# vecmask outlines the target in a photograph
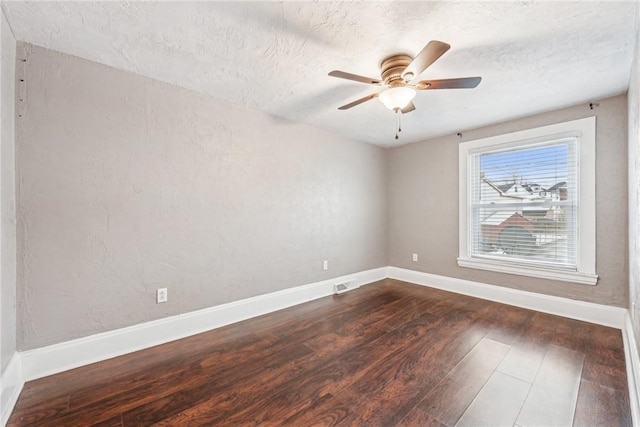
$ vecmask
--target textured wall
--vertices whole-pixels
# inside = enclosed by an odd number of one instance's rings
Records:
[[[0,373],[4,370],[16,348],[16,222],[15,189],[14,134],[16,47],[16,42],[2,11],[0,11],[0,189],[1,229],[0,300],[0,330]]]
[[[631,69],[628,96],[628,133],[629,137],[628,146],[629,188],[629,286],[630,311],[637,342],[640,346],[640,31],[638,31],[633,63]],[[637,17],[640,22],[640,10]]]
[[[26,53],[26,106],[17,124],[18,218],[19,235],[18,348],[23,350],[334,277],[386,265],[386,155],[383,149],[296,124],[137,75],[34,46],[19,44],[19,50]],[[156,287],[169,287],[169,303],[157,305],[154,300]],[[329,271],[322,271],[323,259],[329,260]]]
[[[622,95],[599,101],[600,106],[591,111],[586,104],[465,132],[462,138],[454,135],[391,149],[389,153],[389,207],[390,265],[513,288],[618,306],[626,306],[628,301],[627,210],[627,141],[626,96]],[[456,259],[458,254],[458,143],[584,117],[597,115],[596,155],[597,241],[597,269],[600,279],[596,286],[591,286],[545,280],[458,267]],[[410,255],[415,252],[419,254],[419,263],[412,262]]]

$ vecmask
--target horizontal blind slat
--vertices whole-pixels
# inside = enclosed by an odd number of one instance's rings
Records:
[[[469,206],[471,255],[512,261],[516,263],[557,266],[570,269],[576,266],[577,246],[577,217],[578,213],[577,198],[577,146],[575,138],[568,138],[562,141],[548,144],[538,144],[534,147],[520,147],[509,150],[471,154],[469,188],[470,202]]]

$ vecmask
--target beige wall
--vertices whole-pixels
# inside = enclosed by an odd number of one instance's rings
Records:
[[[586,104],[464,132],[462,138],[454,135],[389,149],[389,251],[390,265],[447,276],[553,295],[618,306],[627,306],[628,257],[627,252],[627,142],[626,96],[623,95],[598,101],[600,105],[593,110]],[[597,115],[596,191],[597,205],[597,269],[600,279],[596,286],[592,286],[545,280],[458,267],[456,260],[458,252],[458,143],[585,117]],[[419,263],[411,262],[412,253],[419,253]]]
[[[630,78],[630,83],[628,95],[628,133],[629,137],[628,152],[629,180],[629,285],[630,312],[637,342],[640,346],[640,74],[640,30],[636,37],[636,43]],[[640,21],[640,8],[638,8],[638,21]]]
[[[18,348],[24,350],[370,268],[391,265],[531,291],[620,306],[627,305],[627,98],[619,96],[600,101],[595,111],[582,105],[483,128],[420,143],[384,150],[270,116],[129,73],[34,46],[18,44],[26,56],[26,95],[17,124],[18,220]],[[597,264],[600,281],[595,287],[458,268],[458,142],[590,116],[597,115]],[[170,303],[157,305],[153,298],[157,287],[169,287]],[[324,273],[321,260],[329,259],[330,269]],[[413,251],[421,256],[418,264],[411,261]]]
[[[16,42],[3,13],[0,9],[0,198],[1,218],[0,229],[1,239],[0,252],[1,256],[0,271],[0,372],[3,372],[16,349],[16,228],[14,143]]]
[[[19,240],[18,347],[23,350],[363,270],[386,266],[386,157],[385,150],[214,99],[127,72],[33,46],[19,44],[28,59],[26,70],[26,105],[17,125],[18,215]],[[169,303],[155,304],[155,289],[168,286]],[[321,270],[324,259],[329,260],[329,271]]]

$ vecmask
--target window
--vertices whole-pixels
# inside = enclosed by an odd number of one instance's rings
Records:
[[[459,148],[460,162],[460,251],[458,262],[459,266],[594,285],[597,281],[595,266],[595,117],[583,119],[462,143]]]

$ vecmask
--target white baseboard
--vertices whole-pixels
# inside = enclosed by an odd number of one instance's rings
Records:
[[[640,389],[637,388],[640,386],[640,358],[630,316],[628,312],[625,318],[625,326],[623,330],[623,336],[625,356],[626,368],[629,393],[629,397],[632,419],[632,423],[635,427],[640,425]]]
[[[626,358],[629,381],[632,404],[633,423],[640,421],[637,403],[640,364],[632,332],[624,333],[631,327],[626,325],[628,311],[624,309],[518,290],[394,267],[383,267],[254,297],[188,313],[182,314],[23,352],[16,353],[2,376],[1,391],[2,426],[6,423],[25,381],[32,380],[183,338],[330,295],[334,292],[334,284],[351,281],[355,287],[381,280],[386,277],[534,310],[622,329],[625,337],[625,350],[632,354]]]
[[[292,288],[191,312],[152,321],[31,350],[21,352],[23,379],[28,381],[165,343],[296,305],[333,294],[334,284],[350,281],[359,286],[386,278],[387,268],[383,267]]]
[[[24,385],[24,381],[22,373],[20,353],[15,352],[11,358],[0,379],[0,426],[5,426],[17,401],[19,395]]]
[[[616,328],[623,329],[625,324],[626,309],[565,298],[547,295],[465,280],[395,267],[388,267],[388,277],[395,279],[440,289],[515,306]]]

